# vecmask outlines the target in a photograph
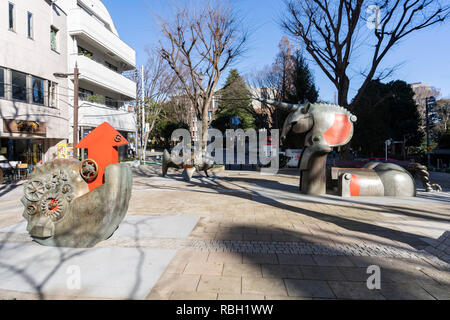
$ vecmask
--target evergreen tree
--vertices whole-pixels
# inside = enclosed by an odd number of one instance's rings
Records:
[[[224,86],[218,93],[220,98],[214,121],[210,124],[215,128],[224,131],[229,128],[240,128],[245,129],[255,128],[255,120],[251,112],[251,96],[244,81],[236,69],[231,69]],[[239,124],[234,124],[233,118],[238,119]]]
[[[377,80],[371,82],[367,88],[366,94],[359,100],[357,104],[352,104],[352,111],[358,118],[351,144],[353,148],[358,150],[362,155],[376,157],[384,156],[385,140],[392,139],[395,141],[401,141],[406,140],[406,146],[419,146],[423,136],[419,129],[420,119],[414,99],[414,93],[409,85],[405,82],[399,80],[384,84]]]

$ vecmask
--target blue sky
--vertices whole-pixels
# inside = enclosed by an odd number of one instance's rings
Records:
[[[424,82],[441,89],[442,96],[450,98],[450,21],[444,25],[434,26],[429,29],[413,33],[390,52],[383,62],[384,67],[401,63],[400,67],[393,75],[384,81],[400,79],[409,83]],[[277,21],[284,11],[282,0],[234,0],[236,8],[251,28],[252,35],[248,51],[234,66],[243,74],[255,72],[272,63],[278,51],[277,45],[284,34]],[[137,65],[145,63],[146,59],[145,49],[156,45],[161,36],[156,20],[157,15],[170,13],[169,1],[157,0],[103,0],[111,15],[122,39],[137,51]],[[320,97],[324,100],[332,102],[334,98],[335,88],[318,67],[311,61],[310,66],[314,74]],[[354,95],[359,87],[358,76],[352,80],[349,99]],[[363,67],[365,57],[363,52],[357,59],[352,67],[356,70]],[[227,77],[224,73],[222,81]]]

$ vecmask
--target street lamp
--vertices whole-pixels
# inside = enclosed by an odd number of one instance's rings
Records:
[[[77,63],[75,63],[74,72],[72,73],[56,73],[52,74],[56,77],[61,78],[66,78],[70,76],[74,76],[74,100],[73,107],[74,111],[73,118],[73,156],[76,160],[78,157],[78,153],[75,147],[78,143],[78,102],[79,80],[79,74],[80,76],[79,70],[77,66]]]
[[[391,137],[390,139],[385,140],[385,162],[389,161],[388,160],[388,146],[390,146],[391,145],[393,141]]]

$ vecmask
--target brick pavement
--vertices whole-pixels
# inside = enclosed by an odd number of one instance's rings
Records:
[[[201,218],[187,239],[110,239],[99,244],[98,247],[142,247],[175,249],[179,251],[149,294],[149,299],[450,299],[450,274],[446,263],[425,249],[450,227],[447,194],[439,196],[421,195],[416,199],[348,199],[328,197],[306,197],[297,193],[298,176],[294,173],[285,173],[275,176],[262,176],[255,172],[225,172],[220,176],[205,178],[196,177],[190,182],[183,181],[179,173],[171,170],[165,179],[159,175],[159,168],[141,168],[135,174],[133,192],[128,214],[156,216],[196,216]],[[5,207],[0,218],[0,228],[21,221],[19,207],[9,207],[0,199],[0,210]],[[378,265],[381,269],[381,290],[369,290],[366,285],[368,265]],[[30,241],[25,236],[7,241]]]

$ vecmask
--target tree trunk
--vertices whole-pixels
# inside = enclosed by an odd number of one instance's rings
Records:
[[[349,106],[348,105],[348,99],[349,83],[349,79],[344,73],[344,75],[341,79],[338,85],[338,105],[345,107]]]

